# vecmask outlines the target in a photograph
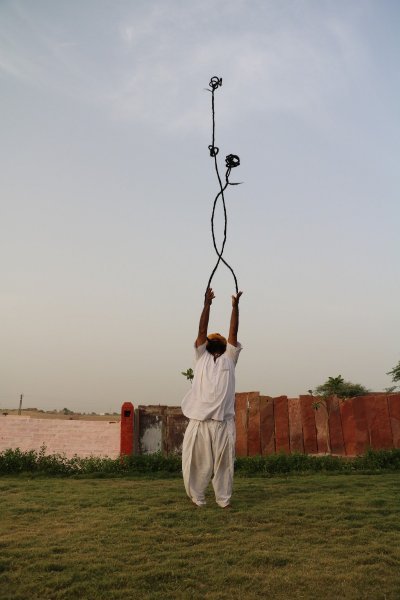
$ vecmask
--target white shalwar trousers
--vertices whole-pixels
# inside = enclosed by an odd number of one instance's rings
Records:
[[[223,421],[208,420],[202,421],[190,419],[184,437],[182,455],[182,466],[184,483],[187,494],[197,506],[205,506],[205,491],[211,478],[217,504],[222,507],[229,505],[232,492],[234,468],[236,429],[234,419]]]

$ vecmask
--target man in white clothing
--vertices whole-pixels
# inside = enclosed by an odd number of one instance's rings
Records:
[[[184,436],[182,456],[182,464],[184,483],[187,494],[194,504],[200,507],[205,505],[205,491],[211,477],[217,504],[223,508],[229,507],[232,491],[235,450],[235,368],[242,346],[237,340],[239,320],[239,301],[242,291],[232,297],[232,309],[228,341],[219,332],[207,336],[210,308],[215,295],[210,287],[205,294],[204,306],[200,319],[198,335],[195,344],[196,361],[192,386],[182,401],[182,413],[190,419]]]

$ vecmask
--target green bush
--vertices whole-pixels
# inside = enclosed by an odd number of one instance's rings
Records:
[[[18,448],[14,450],[8,449],[0,454],[0,475],[26,472],[68,476],[73,475],[100,474],[104,475],[138,473],[146,474],[157,473],[181,473],[181,458],[175,454],[165,458],[161,453],[146,455],[136,455],[119,457],[115,459],[95,457],[82,458],[77,456],[70,458],[60,454],[46,454],[46,449],[44,445],[39,452],[34,450],[23,452]]]
[[[323,456],[316,456],[297,453],[290,454],[280,453],[266,456],[240,457],[236,458],[235,470],[238,475],[253,476],[270,476],[276,474],[281,474],[311,472],[344,472],[365,471],[400,470],[400,449],[384,450],[375,450],[369,449],[364,455],[352,458],[327,455]]]
[[[361,469],[382,470],[400,470],[400,449],[389,449],[375,450],[369,449],[365,454],[355,459],[357,463],[359,463]]]
[[[139,455],[135,455],[124,457],[124,462],[125,460],[127,470],[131,472],[148,473],[169,472],[167,473],[181,472],[181,456],[177,455],[164,456],[160,453],[153,453],[155,454]]]
[[[236,459],[236,473],[246,475],[262,475],[285,474],[293,472],[299,473],[306,472],[339,471],[349,470],[349,460],[328,455],[326,456],[313,456],[297,453],[289,454],[279,453],[274,455],[251,457],[242,457]]]
[[[23,452],[18,448],[14,450],[8,449],[1,453],[0,454],[0,474],[17,473],[27,471],[32,471],[36,469],[38,454],[36,451],[31,451]]]
[[[71,458],[58,454],[47,455],[44,446],[38,451],[6,450],[0,454],[0,475],[24,473],[32,473],[63,476],[79,476],[94,475],[99,477],[128,475],[161,476],[175,476],[181,474],[181,457],[177,455],[164,456],[160,453],[119,457],[115,459],[94,457],[82,458],[75,456]],[[281,474],[316,472],[372,472],[400,470],[400,449],[382,450],[369,449],[364,455],[353,458],[340,457],[327,455],[323,456],[314,456],[297,453],[290,454],[280,453],[266,456],[238,457],[235,462],[235,470],[238,475],[266,477]]]

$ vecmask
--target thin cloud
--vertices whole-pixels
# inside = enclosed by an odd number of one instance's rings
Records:
[[[324,104],[345,90],[355,72],[359,71],[364,63],[363,54],[360,44],[352,43],[353,34],[337,25],[325,29],[331,33],[326,41],[306,37],[302,31],[282,29],[267,35],[244,33],[233,37],[228,34],[192,44],[184,53],[178,52],[176,44],[170,44],[167,53],[151,52],[145,63],[137,63],[132,70],[124,73],[120,84],[110,97],[114,113],[122,118],[147,120],[170,129],[193,129],[199,121],[195,116],[200,116],[204,99],[193,102],[193,92],[202,85],[207,86],[209,74],[221,74],[229,84],[231,97],[236,99],[234,104],[244,114],[254,111],[287,111],[308,119],[315,117],[315,113],[321,110]],[[225,118],[236,119],[238,109],[228,103],[225,107]]]
[[[90,67],[86,68],[87,60],[81,47],[81,40],[69,39],[70,35],[59,27],[54,27],[43,15],[32,13],[21,3],[15,3],[0,21],[0,69],[6,75],[11,76],[25,84],[35,87],[58,91],[64,95],[73,96],[81,99],[88,98],[87,89],[93,90],[91,79],[93,71]]]
[[[224,114],[227,121],[253,112],[285,111],[306,119],[319,118],[322,123],[328,119],[326,107],[350,85],[354,77],[364,69],[366,51],[351,21],[329,14],[322,9],[312,10],[306,3],[300,12],[289,14],[273,3],[250,3],[245,0],[221,1],[216,5],[208,0],[184,5],[178,2],[137,4],[129,16],[126,8],[105,25],[109,34],[102,40],[104,61],[96,54],[96,43],[88,24],[75,31],[46,20],[46,16],[31,12],[28,4],[11,5],[0,27],[0,67],[7,76],[15,77],[32,85],[40,85],[85,102],[101,104],[112,118],[146,122],[169,132],[184,132],[201,127],[204,99],[200,91],[207,86],[210,75],[219,74],[229,81],[230,99],[225,99]]]

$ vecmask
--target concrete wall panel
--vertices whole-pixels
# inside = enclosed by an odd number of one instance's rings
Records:
[[[261,453],[260,422],[260,400],[259,396],[257,397],[250,397],[248,400],[248,419],[247,442],[247,453],[249,456],[260,455]]]
[[[400,393],[398,394],[388,395],[388,405],[392,432],[393,444],[394,448],[400,448]]]
[[[303,433],[304,447],[305,453],[309,454],[318,452],[315,419],[315,410],[311,407],[314,400],[312,396],[308,395],[300,395],[300,402],[302,421]]]
[[[368,427],[368,423],[366,405],[365,399],[362,397],[356,397],[350,400],[351,401],[353,409],[355,433],[354,436],[355,442],[354,455],[360,455],[364,453],[370,445],[370,439]]]
[[[303,435],[301,415],[300,400],[299,398],[288,398],[288,408],[289,430],[290,451],[304,453],[304,448]]]
[[[346,455],[352,456],[356,454],[355,426],[352,401],[350,400],[346,400],[339,403],[342,427],[343,436],[345,448]]]
[[[275,453],[275,438],[274,415],[274,405],[272,397],[260,396],[260,431],[261,453],[262,455],[266,455]]]
[[[236,456],[247,456],[247,441],[248,419],[248,394],[236,394],[236,416],[235,420],[236,424]]]
[[[372,448],[378,449],[391,448],[393,447],[393,437],[389,413],[387,397],[383,395],[377,396],[367,396],[366,399],[367,416],[371,443]]]
[[[274,399],[274,408],[275,430],[275,442],[276,452],[283,452],[290,453],[289,430],[288,401],[287,396],[281,396]]]
[[[336,398],[331,398],[327,400],[328,407],[330,411],[329,426],[329,430],[331,445],[331,450],[332,454],[339,455],[345,455],[346,452],[344,443],[341,419],[341,415],[339,405],[339,400]]]

